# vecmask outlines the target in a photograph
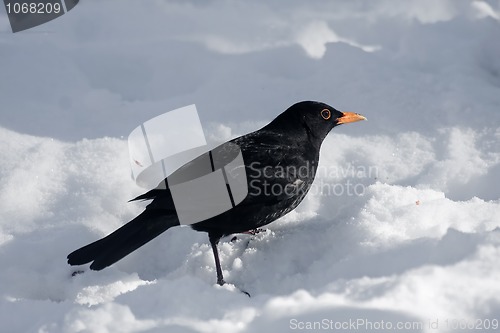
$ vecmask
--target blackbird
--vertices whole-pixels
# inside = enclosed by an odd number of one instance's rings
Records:
[[[339,111],[324,103],[312,101],[303,101],[293,105],[261,129],[229,141],[219,146],[218,154],[223,161],[225,156],[235,156],[235,150],[226,147],[238,147],[237,153],[241,152],[243,162],[231,168],[244,170],[245,192],[237,204],[231,199],[232,206],[221,213],[201,220],[192,219],[186,223],[182,223],[180,209],[175,202],[172,187],[167,178],[156,188],[131,200],[152,200],[141,214],[109,235],[69,254],[67,258],[70,265],[81,265],[91,262],[90,269],[100,270],[116,262],[172,227],[182,224],[189,224],[193,230],[207,232],[214,256],[217,276],[217,283],[221,285],[225,284],[218,254],[217,244],[222,237],[237,233],[243,233],[255,230],[278,219],[296,208],[306,195],[314,180],[319,158],[321,144],[329,132],[338,125],[367,119],[356,113]],[[189,211],[190,207],[204,207],[202,201],[182,208]],[[196,164],[195,159],[179,169],[185,169]],[[213,155],[209,155],[212,169],[214,169]]]

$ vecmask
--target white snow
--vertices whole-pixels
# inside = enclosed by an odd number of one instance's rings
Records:
[[[86,0],[57,20],[24,32],[11,34],[4,10],[0,11],[0,324],[1,332],[288,332],[310,325],[354,321],[404,323],[408,332],[478,331],[460,325],[500,320],[500,48],[500,1],[286,1],[176,1]],[[186,227],[172,229],[116,264],[100,272],[66,265],[66,254],[109,233],[141,212],[145,204],[126,202],[143,191],[131,180],[126,137],[134,128],[150,118],[179,107],[196,103],[209,142],[219,142],[257,129],[295,102],[308,99],[324,101],[342,110],[360,112],[368,121],[335,128],[323,144],[319,173],[310,194],[295,211],[270,225],[263,234],[224,239],[219,247],[225,277],[230,284],[217,287],[213,259],[206,235]],[[356,331],[376,332],[374,327],[360,326]],[[248,298],[236,288],[247,290],[253,297]]]

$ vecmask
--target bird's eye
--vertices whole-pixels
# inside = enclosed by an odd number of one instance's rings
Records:
[[[323,109],[321,112],[321,115],[323,119],[327,120],[331,118],[331,111],[327,109]]]

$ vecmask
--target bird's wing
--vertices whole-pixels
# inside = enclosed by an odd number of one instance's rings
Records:
[[[308,167],[314,167],[307,163],[306,157],[297,152],[296,146],[286,144],[281,138],[264,133],[260,135],[256,135],[249,137],[242,137],[243,140],[236,141],[240,146],[243,153],[245,164],[247,180],[249,188],[249,194],[243,204],[254,205],[252,204],[273,205],[281,201],[291,199],[301,195],[303,191],[307,191],[309,183],[307,180],[311,175],[314,179],[313,171]]]
[[[246,177],[236,179],[240,182],[245,180],[247,184],[241,184],[237,186],[247,186],[248,193],[245,199],[238,204],[243,206],[264,205],[274,205],[285,200],[289,200],[301,195],[301,191],[305,190],[309,187],[299,176],[299,170],[289,166],[304,165],[305,157],[297,153],[297,147],[286,144],[282,138],[273,133],[258,131],[234,139],[213,149],[210,157],[205,153],[182,166],[157,187],[131,200],[154,200],[146,208],[151,209],[163,209],[176,210],[168,185],[174,177],[183,181],[188,181],[192,178],[212,172],[212,168],[232,162],[236,154],[235,147],[242,153],[244,165],[232,164],[233,171],[238,174],[237,168],[245,168]],[[190,176],[185,178],[186,174]]]

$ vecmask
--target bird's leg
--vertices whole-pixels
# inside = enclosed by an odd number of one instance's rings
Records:
[[[219,241],[220,237],[215,237],[211,235],[209,235],[209,239],[212,247],[216,267],[217,279],[217,284],[221,285],[221,286],[225,284],[221,267],[220,260],[219,258],[217,245]]]
[[[214,236],[209,234],[209,238],[212,248],[214,256],[216,268],[217,276],[217,283],[222,287],[225,283],[221,267],[220,260],[219,258],[217,245],[221,237],[219,236]],[[249,297],[251,297],[249,293],[237,287],[236,288]]]

